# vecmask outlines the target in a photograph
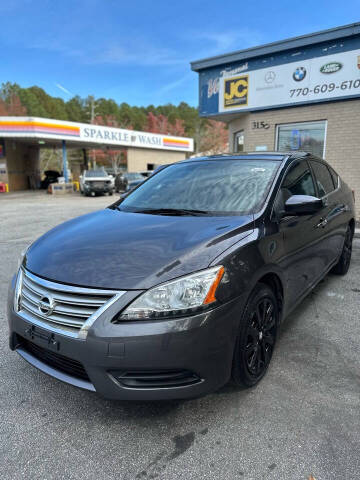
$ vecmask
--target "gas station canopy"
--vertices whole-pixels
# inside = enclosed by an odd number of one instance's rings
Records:
[[[26,142],[39,145],[44,144],[56,145],[60,146],[65,140],[68,147],[77,148],[101,148],[102,146],[115,147],[127,147],[151,149],[166,150],[174,150],[184,152],[193,152],[193,139],[189,138],[158,134],[91,124],[86,124],[50,119],[31,117],[0,117],[0,137],[5,138],[16,138],[16,140],[26,139]]]
[[[39,184],[40,173],[40,148],[62,148],[63,175],[67,183],[69,176],[67,158],[67,149],[82,149],[84,157],[84,166],[87,166],[86,149],[125,149],[127,153],[127,171],[135,171],[152,170],[155,165],[172,163],[184,159],[192,153],[194,148],[194,142],[192,138],[180,137],[91,124],[87,124],[33,117],[6,117],[0,116],[0,182],[7,184],[10,191],[34,188],[30,185]]]

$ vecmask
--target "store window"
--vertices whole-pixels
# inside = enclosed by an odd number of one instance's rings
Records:
[[[238,132],[237,132],[234,137],[234,151],[235,153],[244,151],[244,131],[242,130]]]
[[[311,153],[322,158],[324,157],[325,149],[326,121],[321,121],[317,122],[312,122],[296,123],[277,126],[277,142],[276,149],[279,151],[284,151],[299,150]]]

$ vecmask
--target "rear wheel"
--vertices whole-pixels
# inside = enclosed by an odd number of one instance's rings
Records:
[[[352,230],[350,226],[348,226],[346,233],[342,252],[338,262],[331,271],[336,274],[341,275],[345,275],[348,271],[350,266],[352,251],[352,246],[353,234]]]
[[[245,308],[240,325],[235,347],[232,370],[232,379],[235,384],[245,387],[251,387],[258,383],[265,374],[270,363],[275,345],[277,335],[278,317],[278,312],[277,301],[273,291],[267,285],[259,283],[255,288]]]

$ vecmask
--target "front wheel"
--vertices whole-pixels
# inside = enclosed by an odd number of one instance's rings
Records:
[[[256,286],[249,299],[244,311],[240,324],[234,352],[232,371],[232,379],[235,384],[245,387],[251,387],[257,384],[265,374],[267,370],[271,360],[276,341],[279,316],[277,301],[273,291],[266,285],[261,283]]]
[[[341,255],[337,264],[333,267],[332,272],[339,275],[345,275],[348,271],[350,266],[352,251],[352,246],[353,234],[352,230],[350,226],[348,226],[346,231],[344,243],[343,248]]]

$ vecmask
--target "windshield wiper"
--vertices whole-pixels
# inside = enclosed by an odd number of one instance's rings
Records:
[[[154,214],[163,215],[186,216],[199,216],[208,215],[210,212],[202,210],[188,209],[165,208],[159,208],[157,209],[136,209],[134,213]]]

